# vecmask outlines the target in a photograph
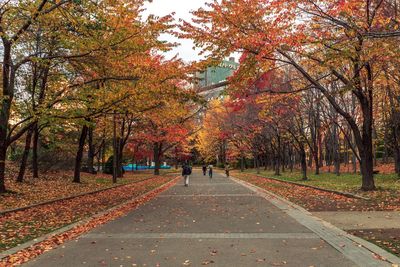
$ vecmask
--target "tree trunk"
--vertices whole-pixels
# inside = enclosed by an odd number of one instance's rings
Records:
[[[95,172],[94,166],[95,150],[93,143],[93,129],[91,126],[88,130],[88,151],[87,168],[89,173],[94,174]]]
[[[375,186],[373,176],[373,157],[367,153],[373,152],[371,148],[370,152],[364,153],[360,153],[361,160],[360,164],[362,176],[362,189],[366,191],[373,190],[375,189]]]
[[[281,156],[281,138],[279,132],[277,135],[277,148],[275,152],[275,158],[276,163],[275,170],[275,175],[279,176],[280,174]]]
[[[314,151],[313,155],[315,164],[315,174],[318,175],[320,174],[320,169],[319,156],[318,151]]]
[[[376,189],[374,181],[373,172],[373,149],[372,126],[373,121],[372,108],[372,94],[371,92],[369,101],[365,100],[361,101],[362,105],[363,117],[362,134],[362,138],[356,138],[356,140],[361,160],[360,164],[362,176],[362,185],[361,189],[365,191],[375,190]]]
[[[280,175],[280,170],[281,160],[279,154],[277,154],[275,161],[276,162],[275,165],[275,172],[274,174],[278,176]]]
[[[117,148],[118,150],[117,144],[118,146],[117,139],[117,131],[116,112],[114,109],[113,120],[113,166],[112,173],[113,173],[112,177],[112,181],[113,183],[117,183],[117,161],[118,153]]]
[[[8,145],[7,138],[9,122],[9,118],[12,101],[14,94],[14,88],[15,74],[13,70],[11,54],[12,44],[5,38],[3,38],[3,48],[2,77],[3,81],[2,82],[3,91],[2,92],[0,118],[0,193],[6,192],[5,181],[5,164],[6,156]]]
[[[395,170],[398,175],[399,179],[400,177],[400,115],[397,109],[396,108],[395,100],[395,96],[388,83],[386,90],[388,90],[387,91],[390,107],[390,128],[392,132],[393,138],[393,143],[392,147],[394,156],[395,166]],[[387,79],[388,80],[390,79],[386,73]],[[397,106],[400,104],[399,100]]]
[[[244,157],[245,156],[241,155],[240,168],[241,172],[244,172],[245,166],[244,161]]]
[[[286,148],[284,145],[283,150],[281,153],[282,157],[281,156],[282,161],[281,168],[282,173],[286,172],[285,171],[286,157]]]
[[[76,155],[75,164],[74,176],[73,181],[75,183],[81,183],[80,176],[82,161],[84,146],[87,134],[88,134],[88,126],[86,125],[85,124],[82,128],[82,129],[79,141],[78,150]]]
[[[154,169],[154,175],[160,175],[161,159],[162,147],[162,143],[155,142],[153,146],[153,154],[155,166]]]
[[[7,150],[6,145],[5,147],[2,141],[0,145],[0,193],[2,193],[6,192],[5,181],[5,169],[6,151]]]
[[[313,156],[311,151],[310,151],[308,159],[308,167],[311,168],[312,168],[313,164]]]
[[[102,155],[103,151],[103,145],[105,144],[101,144],[101,146],[99,148],[98,155],[96,156],[97,160],[97,170],[99,173],[102,169],[101,164]]]
[[[293,148],[290,146],[288,153],[289,151],[289,167],[291,174],[293,171],[294,166],[293,157]]]
[[[308,180],[307,173],[307,168],[306,153],[304,147],[302,147],[304,146],[300,147],[300,152],[299,150],[300,155],[301,165],[302,176],[302,180]]]
[[[38,158],[38,149],[39,135],[40,133],[38,128],[38,124],[35,124],[34,127],[33,137],[32,152],[32,166],[33,178],[37,178],[39,177]]]
[[[123,162],[122,164],[123,156],[124,143],[122,139],[123,138],[117,138],[118,149],[117,153],[117,176],[118,178],[122,178],[123,176]]]
[[[397,146],[396,148],[395,146],[394,153],[395,167],[395,171],[398,175],[399,179],[400,177],[400,147]]]
[[[333,153],[335,174],[338,176],[340,175],[340,144],[338,138],[339,138],[338,133],[337,127],[335,124],[333,127],[332,139],[333,141]]]
[[[17,178],[17,182],[23,182],[24,177],[27,163],[27,161],[29,154],[31,143],[33,131],[33,129],[31,129],[27,132],[26,139],[23,155],[22,156],[21,163],[18,176]]]

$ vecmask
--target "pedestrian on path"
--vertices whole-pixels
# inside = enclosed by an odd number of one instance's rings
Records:
[[[208,170],[209,178],[212,179],[213,173],[213,165],[210,164],[208,167]]]
[[[225,166],[225,173],[228,178],[229,176],[229,172],[230,168],[229,163],[226,163]]]
[[[192,168],[190,167],[188,163],[185,163],[182,167],[182,175],[184,179],[184,186],[189,186],[189,178],[192,172]]]
[[[204,176],[206,176],[207,168],[207,167],[204,163],[202,167],[203,175]]]

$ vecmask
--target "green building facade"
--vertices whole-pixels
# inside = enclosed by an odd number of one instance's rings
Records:
[[[199,80],[198,85],[199,87],[203,87],[219,83],[227,80],[228,77],[232,75],[239,65],[235,60],[234,58],[230,58],[229,60],[225,60],[220,63],[219,65],[215,66],[208,67],[206,71],[203,72],[198,75]]]

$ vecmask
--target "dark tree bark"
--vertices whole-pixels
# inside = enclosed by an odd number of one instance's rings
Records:
[[[280,174],[281,156],[281,138],[279,134],[277,136],[277,148],[275,152],[275,175],[279,176]]]
[[[6,192],[5,181],[5,167],[6,156],[8,145],[7,136],[8,132],[9,120],[11,105],[14,94],[14,88],[15,72],[13,71],[11,53],[12,43],[5,38],[3,38],[3,58],[2,67],[3,89],[1,101],[0,122],[0,193]]]
[[[395,97],[389,85],[387,85],[387,92],[389,100],[390,107],[390,111],[389,128],[391,131],[391,147],[393,151],[395,170],[398,175],[399,179],[400,177],[400,115],[398,111],[396,110]],[[397,105],[398,106],[400,106],[400,100]]]
[[[113,120],[113,174],[112,179],[113,183],[117,183],[117,176],[118,174],[117,169],[118,163],[117,165],[118,158],[117,160],[118,155],[118,151],[117,134],[117,130],[116,111],[114,111]]]
[[[294,166],[293,157],[293,150],[292,146],[290,146],[288,151],[289,161],[289,169],[292,174]]]
[[[75,160],[75,166],[73,182],[76,183],[81,183],[80,176],[82,161],[84,146],[87,134],[88,134],[88,126],[86,125],[85,124],[82,128],[78,146],[78,149]]]
[[[257,173],[258,174],[260,174],[260,162],[259,157],[256,153],[254,157]]]
[[[32,137],[33,133],[33,129],[31,129],[27,132],[24,150],[21,161],[21,163],[18,176],[16,181],[22,183],[23,181],[26,169],[27,162],[30,150]]]
[[[281,168],[282,173],[286,172],[285,171],[286,159],[286,147],[284,144],[281,154],[282,155],[281,157],[282,161]]]
[[[95,148],[93,142],[93,128],[91,127],[89,127],[88,132],[88,151],[87,168],[89,173],[93,174],[95,173],[94,164],[95,152]]]
[[[37,123],[35,124],[33,132],[32,154],[32,169],[34,179],[39,177],[38,162],[38,150],[39,134],[40,134]]]
[[[153,145],[153,155],[155,166],[154,171],[154,175],[160,175],[161,160],[162,148],[162,143],[156,142]]]
[[[317,176],[320,172],[319,167],[320,169],[319,150],[319,142],[321,138],[320,129],[320,111],[319,102],[315,100],[316,106],[315,108],[314,105],[314,101],[315,99],[314,92],[312,92],[312,105],[310,108],[310,112],[309,119],[310,123],[311,137],[310,152],[315,165],[315,173]],[[313,163],[310,163],[310,168],[312,164]]]
[[[307,170],[306,153],[304,147],[305,146],[300,146],[299,155],[300,153],[301,166],[302,176],[302,180],[308,180],[307,174]]]
[[[335,173],[338,177],[340,174],[340,155],[339,151],[340,149],[340,145],[338,139],[339,138],[338,135],[337,127],[335,124],[333,127],[332,139],[333,143],[333,155],[335,171]]]
[[[123,157],[123,152],[124,146],[125,146],[122,138],[117,138],[118,149],[117,150],[117,176],[118,178],[122,178],[123,176],[123,161],[122,163]]]
[[[245,164],[244,159],[245,161],[244,156],[242,153],[240,163],[240,168],[241,172],[244,172],[245,166]]]

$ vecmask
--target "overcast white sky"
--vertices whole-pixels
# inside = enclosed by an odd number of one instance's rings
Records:
[[[189,21],[192,17],[189,11],[196,10],[200,7],[204,6],[205,0],[153,0],[152,4],[147,2],[145,6],[147,10],[143,13],[146,17],[148,14],[153,14],[157,16],[164,16],[175,12],[175,19],[179,20],[180,18]],[[171,36],[163,36],[166,40],[180,43],[181,45],[172,51],[168,53],[167,57],[171,57],[177,54],[185,61],[191,61],[199,59],[198,52],[193,50],[193,43],[189,40],[180,40],[175,38]]]

